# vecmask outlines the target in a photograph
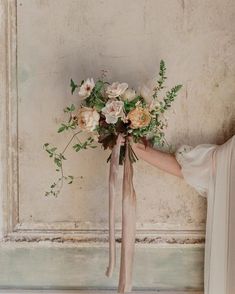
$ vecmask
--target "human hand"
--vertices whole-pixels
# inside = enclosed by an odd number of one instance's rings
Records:
[[[143,143],[137,142],[137,143],[132,140],[134,139],[130,136],[128,136],[128,139],[131,145],[133,150],[137,150],[139,149],[143,150],[147,148],[146,147]],[[126,139],[127,139],[126,137],[122,137],[121,140],[121,144],[123,147],[126,143]]]

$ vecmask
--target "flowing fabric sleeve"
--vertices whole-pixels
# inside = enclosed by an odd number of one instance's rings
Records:
[[[217,145],[206,144],[202,144],[194,148],[190,146],[186,145],[181,146],[175,153],[176,158],[181,167],[181,171],[186,182],[197,190],[200,195],[206,197],[207,195],[209,183],[210,178],[213,167],[212,160],[212,156],[215,149]]]

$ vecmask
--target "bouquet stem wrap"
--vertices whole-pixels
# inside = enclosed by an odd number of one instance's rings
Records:
[[[134,254],[136,227],[136,196],[133,184],[133,167],[130,158],[130,146],[128,138],[126,144],[124,165],[124,169],[122,193],[122,234],[121,255],[120,270],[118,292],[121,293],[130,292],[132,287],[132,277]],[[107,276],[111,276],[116,262],[115,233],[115,194],[117,182],[117,177],[118,171],[121,139],[119,134],[117,142],[112,152],[110,167],[109,186],[109,257],[109,266],[106,273]]]

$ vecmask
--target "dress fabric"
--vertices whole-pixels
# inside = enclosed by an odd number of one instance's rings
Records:
[[[204,279],[204,294],[235,294],[235,136],[222,145],[203,144],[193,148],[189,146],[183,146],[178,149],[176,153],[176,158],[181,166],[183,176],[187,183],[196,189],[201,196],[207,197],[207,216],[206,231],[205,254]]]

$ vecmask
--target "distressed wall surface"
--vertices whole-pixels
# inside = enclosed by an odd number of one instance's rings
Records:
[[[31,247],[22,243],[15,246],[0,246],[0,262],[5,265],[4,275],[0,275],[0,283],[1,287],[8,288],[16,284],[18,288],[49,289],[53,287],[59,289],[87,289],[115,289],[118,282],[118,271],[116,271],[110,280],[104,274],[108,252],[108,247],[100,244],[91,246],[82,244],[74,246],[73,244],[65,248],[57,244],[47,246],[43,244]],[[174,246],[162,247],[149,245],[148,247],[140,246],[136,246],[136,258],[134,272],[134,288],[139,290],[142,289],[148,290],[159,289],[165,290],[182,289],[201,289],[203,278],[202,270],[203,266],[203,252],[201,246],[188,246],[176,249]],[[171,267],[165,266],[169,261],[169,256],[171,260]],[[143,267],[143,259],[148,266],[149,267]],[[12,267],[14,267],[14,274],[12,274]]]
[[[159,59],[164,58],[168,67],[168,84],[183,83],[184,89],[169,114],[168,140],[175,148],[182,144],[191,144],[223,142],[229,134],[234,112],[235,39],[234,41],[235,7],[234,1],[130,1],[113,1],[23,0],[17,1],[18,71],[19,119],[19,161],[20,179],[19,196],[19,221],[23,223],[75,221],[80,228],[107,227],[107,166],[105,161],[109,153],[99,150],[95,150],[69,155],[70,163],[65,167],[80,179],[72,186],[66,187],[57,199],[45,199],[42,194],[54,178],[51,162],[42,151],[42,143],[49,141],[62,147],[65,143],[65,136],[56,134],[58,123],[64,116],[62,109],[72,101],[77,105],[79,98],[70,96],[69,81],[71,77],[77,81],[90,76],[97,78],[103,68],[109,71],[110,80],[126,81],[132,86],[137,87],[158,74]],[[143,162],[139,162],[135,167],[135,180],[138,199],[138,228],[160,229],[203,229],[205,222],[205,201],[198,197],[196,193],[180,180],[154,169]]]
[[[6,42],[0,42],[1,113],[0,117],[2,138],[0,145],[1,222],[8,240],[38,241],[44,239],[62,242],[67,240],[80,242],[82,237],[91,251],[97,239],[107,240],[107,186],[108,166],[105,161],[109,153],[98,149],[77,154],[69,153],[66,171],[75,175],[78,180],[71,186],[65,186],[59,198],[44,198],[44,192],[56,176],[51,162],[42,148],[43,143],[50,141],[62,149],[67,139],[56,133],[60,121],[64,116],[62,109],[70,103],[79,104],[78,97],[70,95],[69,81],[71,77],[78,82],[87,77],[99,77],[102,69],[107,70],[110,81],[126,81],[131,86],[136,87],[145,83],[157,74],[160,59],[164,59],[167,65],[168,85],[181,83],[185,86],[168,115],[169,125],[166,136],[175,149],[183,144],[222,143],[235,132],[235,2],[231,0],[195,0],[54,0],[0,0],[1,16],[0,38]],[[140,161],[135,166],[135,183],[138,201],[138,245],[144,246],[138,252],[135,279],[137,288],[166,289],[200,289],[202,285],[203,248],[191,244],[203,242],[206,217],[206,201],[181,180],[166,174]],[[70,250],[66,242],[57,250],[50,250],[54,246],[50,242],[38,247],[34,242],[22,246],[22,251],[14,242],[1,246],[1,263],[6,265],[0,280],[0,286],[35,286],[41,284],[52,287],[61,287],[69,280],[69,286],[103,288],[113,286],[117,281],[92,280],[89,264],[85,262],[89,255],[86,247],[79,247],[78,263],[71,262],[77,255],[76,249]],[[84,284],[73,275],[64,277],[63,281],[58,280],[57,264],[70,268],[73,264],[78,276],[84,272]],[[51,265],[50,271],[45,272],[43,265],[39,263],[38,275],[28,279],[32,268],[31,259],[51,255],[51,260],[47,259],[45,265]],[[97,255],[96,263],[104,270],[104,248],[96,245]],[[26,261],[22,273],[16,267],[14,282],[8,278],[13,265],[18,267],[22,260]],[[150,273],[143,278],[143,267],[149,268]],[[174,274],[180,267],[182,275],[177,278]],[[117,213],[117,228],[120,222],[120,213]],[[173,243],[170,251],[167,243]],[[150,247],[151,242],[160,244]],[[120,211],[120,196],[117,210]],[[4,31],[4,24],[10,29]]]

